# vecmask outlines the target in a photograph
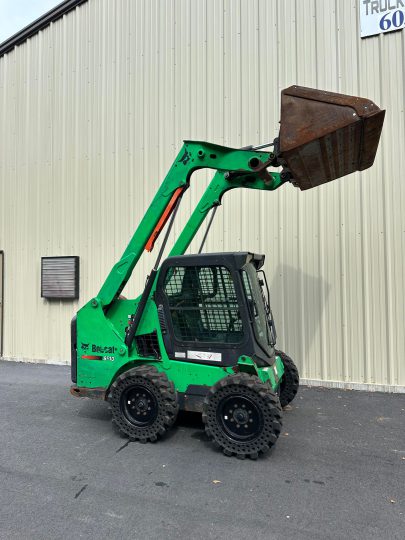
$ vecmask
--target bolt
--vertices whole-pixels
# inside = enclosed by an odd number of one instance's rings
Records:
[[[121,356],[125,354],[125,349],[126,348],[122,347],[119,349],[119,353]]]
[[[98,306],[98,302],[97,299],[93,298],[95,299],[92,299],[91,303],[92,307],[96,308]]]

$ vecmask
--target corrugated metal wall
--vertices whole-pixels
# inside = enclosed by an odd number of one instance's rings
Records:
[[[69,362],[69,320],[78,305],[68,302],[51,302],[40,299],[40,257],[48,255],[81,255],[80,304],[96,294],[107,273],[120,254],[184,139],[202,139],[236,147],[270,141],[278,132],[280,90],[294,83],[368,97],[388,110],[381,144],[374,168],[303,194],[289,185],[272,194],[230,192],[218,214],[207,250],[254,250],[267,253],[267,268],[281,346],[295,358],[305,379],[405,386],[404,280],[405,231],[404,140],[404,32],[396,32],[360,41],[357,1],[343,0],[90,0],[0,59],[0,248],[5,252],[4,356]],[[176,228],[183,225],[209,177],[197,174]],[[129,295],[140,290],[152,260],[148,257],[135,273]]]

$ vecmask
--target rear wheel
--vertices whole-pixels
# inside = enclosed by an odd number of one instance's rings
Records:
[[[207,435],[224,454],[230,456],[235,455],[239,458],[250,457],[254,459],[274,445],[281,431],[281,408],[278,397],[269,386],[261,382],[257,377],[245,373],[227,376],[211,388],[204,402],[202,417]]]
[[[141,366],[123,373],[117,378],[111,387],[109,398],[111,406],[113,425],[119,432],[133,440],[138,440],[142,442],[155,441],[167,431],[175,422],[179,408],[176,393],[173,384],[164,373],[159,373],[154,366]]]
[[[282,407],[284,407],[290,403],[295,397],[298,391],[299,385],[299,373],[297,368],[295,364],[292,359],[283,352],[276,350],[275,352],[281,359],[283,363],[284,367],[284,373],[280,385],[279,392],[280,402]]]

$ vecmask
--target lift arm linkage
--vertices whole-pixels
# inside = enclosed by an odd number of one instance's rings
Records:
[[[183,146],[130,241],[121,258],[113,267],[97,296],[97,302],[102,306],[106,307],[120,294],[145,248],[153,243],[157,236],[156,227],[169,217],[171,208],[167,213],[167,208],[178,188],[186,189],[189,185],[192,173],[198,169],[209,168],[218,171],[209,185],[169,255],[183,254],[200,227],[211,208],[220,204],[221,198],[226,191],[238,187],[266,190],[276,190],[283,182],[280,174],[266,171],[274,158],[274,154],[246,149],[238,150],[204,142],[186,141]]]
[[[285,182],[280,173],[273,172],[269,174],[270,180],[261,178],[261,173],[255,173],[233,177],[228,172],[217,172],[210,183],[207,188],[170,252],[169,256],[174,256],[184,254],[200,227],[209,213],[211,209],[221,204],[222,195],[231,189],[240,188],[244,188],[262,190],[273,191],[279,187]]]

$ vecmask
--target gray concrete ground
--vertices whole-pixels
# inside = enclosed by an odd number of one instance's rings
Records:
[[[61,366],[27,365],[2,362],[0,369],[0,539],[124,538],[147,539],[212,538],[231,539],[405,539],[405,396],[314,388],[302,388],[291,410],[284,412],[284,431],[272,453],[257,461],[242,461],[226,457],[214,450],[205,438],[200,416],[184,414],[166,439],[154,445],[128,444],[112,432],[107,403],[76,399],[68,395],[69,369]]]

